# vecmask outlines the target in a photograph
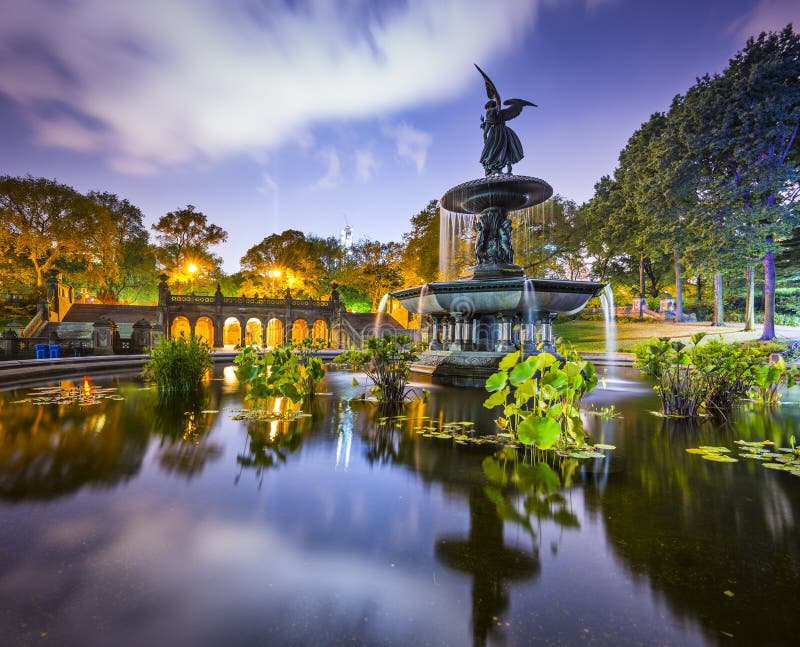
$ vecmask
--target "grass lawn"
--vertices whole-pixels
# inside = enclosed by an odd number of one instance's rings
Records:
[[[630,352],[638,342],[653,337],[687,338],[698,332],[708,333],[707,339],[716,338],[728,342],[754,340],[761,336],[761,326],[757,325],[754,332],[744,332],[742,323],[729,323],[722,327],[710,326],[707,322],[693,323],[677,323],[654,320],[645,320],[641,322],[618,321],[616,326],[617,334],[616,351]],[[591,352],[602,352],[606,350],[605,325],[603,321],[580,320],[562,321],[554,321],[554,334],[567,340],[579,350]],[[800,339],[800,329],[784,326],[776,326],[777,338],[789,341]]]

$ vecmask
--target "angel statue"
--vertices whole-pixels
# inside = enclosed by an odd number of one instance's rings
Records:
[[[486,175],[502,172],[503,168],[507,166],[507,173],[511,174],[512,165],[520,161],[524,156],[522,146],[519,138],[513,130],[506,126],[506,122],[516,117],[521,113],[524,106],[537,107],[534,103],[521,99],[508,99],[504,103],[509,108],[501,108],[501,101],[498,91],[491,80],[481,68],[476,65],[475,66],[484,78],[487,94],[489,100],[485,105],[486,112],[485,117],[481,115],[481,127],[483,131],[484,146],[480,160],[485,170]]]

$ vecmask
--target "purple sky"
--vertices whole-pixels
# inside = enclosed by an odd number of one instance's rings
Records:
[[[228,231],[230,240],[218,249],[231,273],[247,248],[273,232],[294,228],[320,235],[337,235],[347,220],[356,236],[398,241],[412,215],[452,186],[481,175],[479,118],[486,97],[475,61],[492,77],[503,98],[519,97],[538,103],[512,122],[527,153],[514,172],[547,179],[558,193],[582,203],[601,175],[612,172],[626,139],[653,112],[667,109],[674,94],[685,91],[699,75],[721,71],[749,35],[800,21],[800,2],[793,0],[415,0],[372,2],[361,0],[141,0],[132,3],[101,0],[0,0],[0,174],[46,176],[83,190],[110,190],[142,207],[149,225],[164,213],[191,203]]]

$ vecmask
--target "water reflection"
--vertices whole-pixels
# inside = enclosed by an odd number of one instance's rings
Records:
[[[453,443],[452,439],[422,438],[413,429],[437,421],[471,421],[480,432],[492,430],[492,416],[476,392],[432,387],[430,401],[405,407],[400,418],[386,419],[373,404],[346,401],[351,377],[326,384],[337,396],[319,398],[308,416],[294,421],[234,422],[230,409],[242,406],[233,384],[212,379],[203,400],[166,402],[137,383],[114,382],[125,399],[90,406],[9,404],[21,395],[0,393],[0,493],[5,524],[0,524],[0,603],[7,612],[0,620],[0,634],[27,644],[45,630],[56,643],[94,644],[161,642],[179,626],[182,644],[248,643],[257,634],[277,643],[509,644],[590,642],[664,644],[715,643],[729,638],[743,644],[788,643],[794,636],[794,605],[800,578],[800,499],[796,477],[766,470],[754,461],[718,465],[686,453],[685,448],[768,438],[783,446],[800,421],[800,408],[789,405],[770,412],[744,406],[726,425],[680,422],[643,413],[659,406],[648,385],[592,393],[595,408],[615,404],[623,417],[609,420],[587,415],[586,428],[595,441],[618,446],[607,459],[580,462]]]
[[[763,469],[758,462],[740,459],[739,463],[723,464],[706,461],[684,450],[702,445],[735,448],[734,440],[770,440],[783,445],[798,422],[792,410],[766,410],[743,407],[725,425],[705,421],[695,422],[638,415],[629,409],[622,427],[624,450],[621,459],[626,467],[601,487],[586,487],[587,508],[603,518],[610,545],[631,573],[645,578],[677,618],[701,623],[710,641],[734,637],[738,644],[779,644],[794,632],[792,611],[800,577],[800,543],[797,538],[800,509],[796,477]],[[769,608],[769,620],[753,610]]]

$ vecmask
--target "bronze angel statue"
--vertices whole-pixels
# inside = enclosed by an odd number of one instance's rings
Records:
[[[481,117],[481,127],[483,131],[484,146],[480,160],[485,170],[486,175],[502,172],[503,168],[507,166],[507,173],[511,174],[512,165],[520,161],[524,156],[522,146],[518,136],[510,127],[506,126],[506,122],[516,117],[521,113],[524,106],[537,107],[534,103],[521,99],[509,99],[502,103],[508,108],[501,108],[501,101],[498,91],[489,77],[476,64],[475,66],[484,78],[487,94],[489,100],[485,105],[486,115]]]

